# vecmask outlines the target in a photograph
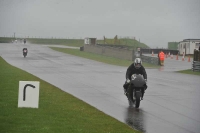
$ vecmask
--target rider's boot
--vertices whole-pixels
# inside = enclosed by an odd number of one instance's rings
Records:
[[[128,90],[124,89],[124,95],[128,96],[127,95],[127,91]]]
[[[142,92],[141,100],[143,100],[143,98],[145,91]]]

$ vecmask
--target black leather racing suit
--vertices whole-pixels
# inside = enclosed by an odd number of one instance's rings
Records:
[[[128,68],[126,74],[126,79],[132,80],[131,79],[132,74],[139,74],[143,75],[144,79],[148,80],[147,79],[147,74],[145,69],[141,64],[141,67],[137,69],[135,67],[133,62]],[[127,91],[129,84],[128,85],[125,81],[125,84],[123,86],[125,90],[126,91]],[[142,98],[144,94],[144,90],[142,90]],[[146,88],[143,89],[147,89],[147,85]]]

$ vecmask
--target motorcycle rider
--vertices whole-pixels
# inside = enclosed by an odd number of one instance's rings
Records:
[[[28,54],[28,49],[27,48],[23,48],[22,52],[23,51],[24,52],[26,50]]]
[[[124,89],[124,93],[125,95],[127,94],[127,90],[129,86],[129,83],[126,81],[131,80],[132,73],[133,74],[139,74],[143,75],[144,78],[147,83],[147,74],[145,69],[142,65],[142,60],[139,58],[137,58],[133,61],[135,62],[131,64],[128,68],[126,72],[126,80],[124,86],[123,84]],[[141,100],[143,100],[144,92],[147,88],[147,86],[143,88],[142,91],[142,95]]]
[[[23,50],[23,55],[28,53],[28,49],[27,48],[23,48],[22,52]],[[26,51],[26,52],[25,53],[25,51]]]

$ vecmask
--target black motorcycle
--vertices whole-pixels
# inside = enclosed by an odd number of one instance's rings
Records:
[[[23,48],[23,54],[24,58],[27,56],[28,50],[27,48]]]
[[[142,75],[138,74],[134,74],[131,76],[131,80],[129,82],[129,86],[127,90],[127,98],[128,96],[129,105],[132,106],[134,105],[135,108],[139,108],[141,99],[143,94],[144,94],[144,92],[147,87],[146,82]]]

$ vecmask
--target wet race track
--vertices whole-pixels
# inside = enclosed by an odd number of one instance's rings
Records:
[[[64,91],[71,94],[124,123],[125,123],[137,130],[148,133],[200,133],[200,76],[182,74],[174,72],[178,70],[191,69],[191,62],[181,60],[179,56],[179,60],[166,58],[165,62],[165,66],[160,69],[146,69],[148,78],[148,88],[145,94],[143,102],[142,100],[139,110],[129,106],[126,96],[124,95],[122,86],[125,80],[126,67],[121,67],[102,63],[66,54],[54,51],[47,47],[47,46],[23,44],[0,44],[0,56],[6,60],[10,64],[26,71],[58,87]],[[22,48],[27,47],[29,52],[26,58],[22,56]]]

